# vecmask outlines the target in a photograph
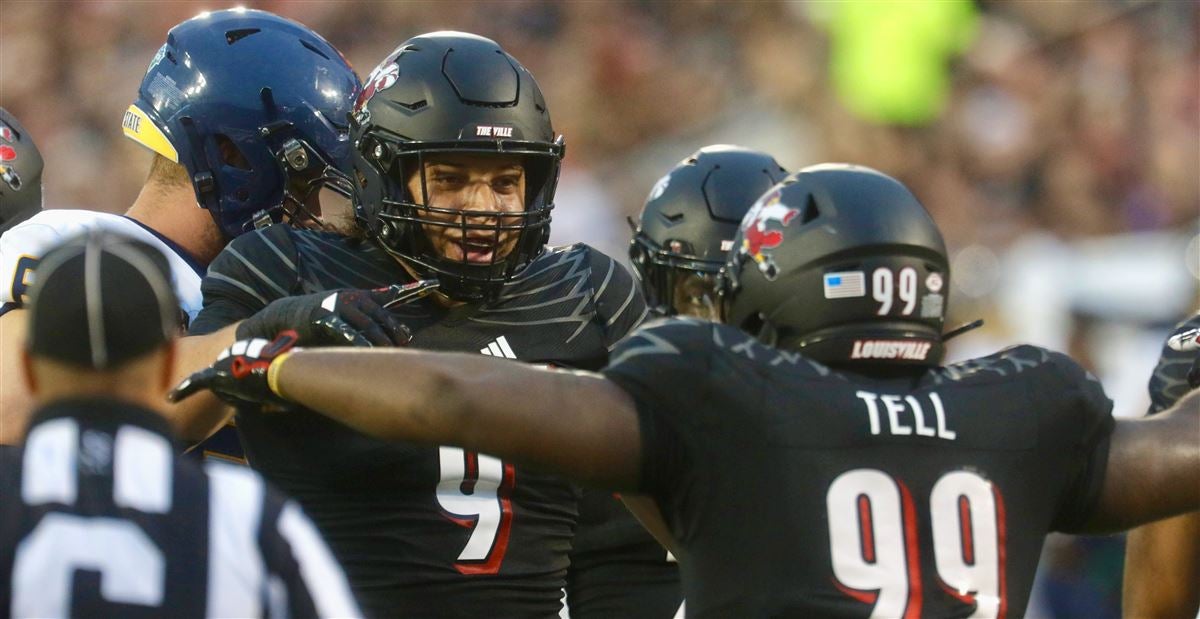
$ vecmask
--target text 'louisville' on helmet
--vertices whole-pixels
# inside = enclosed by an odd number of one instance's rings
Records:
[[[183,164],[192,180],[199,204],[209,211],[227,239],[256,227],[319,215],[313,196],[340,167],[343,174],[349,169],[349,114],[361,88],[356,74],[338,50],[306,26],[268,12],[238,8],[201,14],[173,27],[149,66],[135,100],[122,119],[125,135],[171,161]]]
[[[446,31],[424,34],[405,41],[369,75],[351,122],[356,189],[354,211],[366,233],[423,277],[438,279],[441,292],[456,300],[471,302],[495,299],[503,285],[542,253],[549,235],[553,199],[564,149],[563,139],[555,134],[544,97],[529,70],[492,40],[466,33]],[[505,156],[518,159],[524,175],[523,210],[483,210],[476,208],[448,208],[431,203],[425,162],[463,155],[485,157]],[[469,260],[465,248],[459,257],[449,257],[430,242],[430,235],[489,246],[484,260]]]
[[[788,174],[768,153],[731,145],[711,145],[700,149],[674,167],[655,184],[647,198],[636,226],[629,250],[632,265],[640,279],[647,302],[653,310],[664,315],[685,314],[716,319],[716,294],[717,274],[723,266],[742,218],[758,197]]]
[[[42,209],[42,183],[43,159],[32,138],[14,116],[4,108],[0,108],[0,233],[34,215]]]
[[[742,222],[722,278],[722,310],[726,322],[756,335],[766,342],[827,363],[874,362],[936,365],[944,355],[942,335],[949,284],[949,264],[942,235],[924,207],[904,184],[871,168],[842,164],[825,164],[802,169],[771,189],[756,202]]]

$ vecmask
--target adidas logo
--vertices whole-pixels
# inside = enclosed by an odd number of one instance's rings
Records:
[[[480,349],[480,352],[485,355],[513,359],[518,359],[510,346],[505,336],[501,336],[491,342],[484,348]]]

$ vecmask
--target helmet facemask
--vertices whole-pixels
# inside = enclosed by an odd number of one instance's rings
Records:
[[[277,160],[284,178],[282,197],[280,204],[256,213],[248,225],[259,229],[273,223],[286,223],[294,227],[339,232],[351,231],[353,227],[347,224],[338,225],[338,221],[352,218],[351,196],[354,187],[346,173],[295,132],[290,123],[283,122],[261,127],[260,132],[269,143],[269,147]]]
[[[363,158],[383,185],[373,224],[367,227],[385,249],[404,260],[423,277],[437,277],[441,292],[453,299],[466,302],[495,301],[503,285],[541,254],[547,241],[562,148],[561,139],[553,144],[519,141],[492,141],[418,142],[393,139],[374,134]],[[361,221],[370,221],[360,200],[372,198],[360,195],[356,209]],[[474,178],[477,169],[487,169],[486,179]],[[523,195],[513,184],[523,184]],[[498,161],[512,161],[512,167]]]
[[[665,316],[682,315],[696,317],[715,321],[719,319],[717,288],[719,273],[724,264],[720,261],[705,260],[695,256],[689,244],[683,241],[667,241],[668,248],[659,247],[644,234],[638,234],[632,242],[631,257],[635,271],[643,283],[642,288],[647,303],[654,312]]]

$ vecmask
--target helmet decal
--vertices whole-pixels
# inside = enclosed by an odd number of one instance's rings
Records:
[[[778,267],[773,259],[771,250],[779,246],[784,240],[784,229],[801,211],[782,204],[780,191],[776,190],[759,201],[748,213],[743,223],[744,237],[739,253],[753,258],[761,271],[768,280],[774,280],[778,274]],[[773,222],[779,227],[769,226]]]
[[[653,187],[647,200],[648,202],[660,198],[665,192],[670,185],[671,175],[667,174],[658,180]]]
[[[134,103],[125,112],[122,122],[123,133],[127,137],[175,163],[179,163],[178,152],[162,130]]]
[[[387,89],[394,85],[399,77],[399,67],[396,62],[392,62],[378,67],[370,74],[365,82],[365,86],[358,98],[355,105],[356,110],[361,109],[372,96],[376,93]]]

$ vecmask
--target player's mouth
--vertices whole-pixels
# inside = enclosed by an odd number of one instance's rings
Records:
[[[469,237],[458,242],[461,254],[466,262],[474,264],[489,264],[493,261],[497,245],[493,236],[489,235],[485,238],[473,238]]]

